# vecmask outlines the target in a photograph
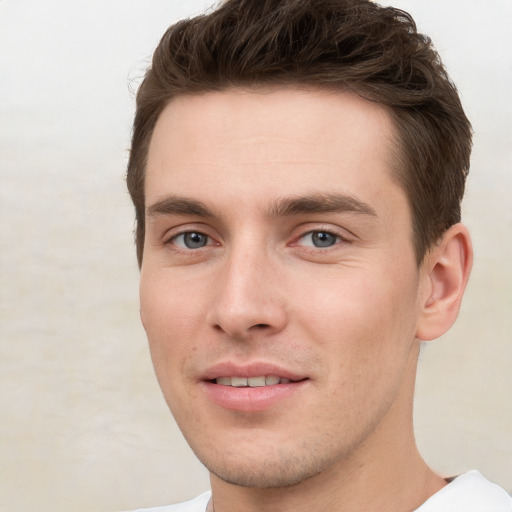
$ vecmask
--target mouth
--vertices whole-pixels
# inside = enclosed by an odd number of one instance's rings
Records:
[[[248,365],[237,365],[229,363],[215,365],[208,369],[202,377],[202,388],[206,396],[212,403],[225,409],[243,412],[257,412],[270,409],[274,406],[285,403],[297,395],[309,381],[309,377],[287,370],[277,365],[256,363]]]
[[[212,383],[239,388],[246,387],[254,388],[258,387],[271,386],[281,384],[287,384],[291,382],[298,382],[288,378],[272,375],[267,376],[243,377],[231,376],[233,377],[218,377],[210,381]]]

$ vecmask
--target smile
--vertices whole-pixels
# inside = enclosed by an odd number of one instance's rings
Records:
[[[224,361],[213,365],[202,372],[199,379],[200,388],[209,402],[226,410],[254,413],[272,409],[279,404],[283,405],[303,391],[307,389],[310,382],[310,376],[274,363],[259,361],[243,364],[238,364],[232,361]]]
[[[278,377],[279,376],[270,375],[269,376],[243,377],[219,377],[215,379],[215,383],[226,386],[239,387],[258,387],[271,386],[279,384],[286,384],[291,382],[291,379]]]

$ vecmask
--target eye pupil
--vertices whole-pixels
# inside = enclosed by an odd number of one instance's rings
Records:
[[[188,232],[190,233],[185,233],[183,237],[183,241],[186,247],[190,249],[194,249],[204,247],[207,243],[207,236],[201,233],[193,232]]]
[[[336,242],[336,237],[330,233],[324,232],[314,232],[312,235],[312,240],[313,244],[317,247],[328,247],[334,245]]]

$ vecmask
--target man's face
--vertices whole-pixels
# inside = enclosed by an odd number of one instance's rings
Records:
[[[248,486],[267,487],[290,485],[334,469],[403,435],[410,411],[417,345],[415,334],[419,320],[422,279],[413,254],[410,214],[406,196],[391,176],[393,127],[385,109],[351,94],[284,89],[265,92],[232,90],[174,99],[161,114],[150,145],[146,178],[146,235],[141,277],[141,312],[157,376],[171,410],[193,450],[211,472],[226,481]]]

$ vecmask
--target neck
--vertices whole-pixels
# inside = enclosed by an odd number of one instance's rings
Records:
[[[282,512],[324,512],[336,510],[347,512],[370,510],[381,512],[412,512],[447,483],[429,468],[418,452],[413,434],[412,417],[412,399],[417,356],[413,354],[410,362],[407,379],[412,379],[412,384],[403,388],[398,398],[372,434],[348,457],[319,474],[292,487],[269,489],[247,488],[228,483],[211,474],[214,512],[268,512],[278,510]]]

